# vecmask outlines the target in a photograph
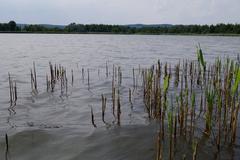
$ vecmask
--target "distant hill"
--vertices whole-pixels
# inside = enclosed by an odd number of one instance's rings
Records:
[[[146,24],[148,25],[144,24],[127,24],[129,25],[125,25],[131,28],[148,28],[163,27],[171,27],[174,25],[170,24]]]

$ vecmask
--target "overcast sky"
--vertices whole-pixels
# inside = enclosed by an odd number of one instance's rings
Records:
[[[10,20],[14,20],[18,23],[33,23],[64,24],[68,24],[72,22],[87,24],[91,23],[118,24],[132,24],[136,23],[153,24],[161,24],[165,23],[176,24],[205,24],[228,23],[240,23],[240,0],[0,0],[0,22],[7,22]]]

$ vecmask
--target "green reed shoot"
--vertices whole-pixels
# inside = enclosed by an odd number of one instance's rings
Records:
[[[206,91],[207,103],[207,111],[205,117],[205,132],[208,136],[209,135],[212,127],[212,121],[213,107],[214,103],[215,93],[214,91]]]
[[[240,69],[238,66],[235,73],[235,81],[232,87],[232,95],[235,95],[236,91],[237,92],[240,81]]]
[[[205,73],[206,69],[206,63],[204,59],[202,50],[200,46],[200,43],[198,47],[197,45],[197,56],[199,64],[201,64],[201,66]]]

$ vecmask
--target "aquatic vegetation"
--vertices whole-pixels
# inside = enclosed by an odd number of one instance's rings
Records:
[[[6,148],[6,152],[10,151],[9,150],[9,143],[8,136],[9,135],[5,134],[5,140]]]
[[[159,59],[157,63],[148,68],[130,68],[129,71],[128,79],[124,78],[123,73],[124,69],[119,66],[113,65],[110,70],[108,61],[103,67],[103,72],[98,69],[97,74],[99,78],[102,73],[107,82],[109,88],[100,93],[91,92],[95,87],[94,82],[91,78],[95,76],[92,69],[86,69],[82,68],[79,72],[84,85],[92,95],[98,96],[96,103],[100,103],[94,108],[90,105],[89,122],[91,127],[98,128],[102,125],[106,127],[113,126],[119,127],[125,123],[121,118],[124,118],[126,106],[131,106],[131,113],[137,107],[142,105],[134,104],[137,98],[140,99],[146,113],[146,120],[157,125],[156,148],[156,160],[168,159],[170,160],[183,158],[196,160],[203,152],[205,145],[211,149],[218,157],[221,150],[226,150],[226,146],[234,146],[237,136],[237,131],[239,120],[239,107],[240,109],[239,96],[240,71],[238,61],[227,58],[224,61],[219,58],[212,64],[205,61],[202,50],[199,44],[197,48],[197,61],[184,60],[179,62],[173,66],[169,63],[161,63]],[[48,94],[60,93],[61,98],[70,94],[69,88],[74,88],[77,83],[77,79],[78,75],[74,75],[73,68],[69,73],[72,86],[68,86],[68,77],[66,67],[49,62],[49,69],[50,73],[46,73],[46,85]],[[37,76],[35,63],[33,63],[33,69],[30,70],[31,86],[32,96],[37,97],[40,91],[39,80]],[[8,74],[9,87],[10,107],[15,106],[18,98],[16,81]],[[6,146],[8,151],[8,138],[6,133]],[[86,83],[84,83],[86,73]],[[190,154],[185,154],[187,150]],[[101,124],[96,120],[100,120]]]
[[[198,143],[197,141],[193,141],[193,147],[192,145],[193,151],[193,155],[192,160],[196,160],[197,159],[197,155]]]
[[[206,91],[207,93],[206,92],[207,104],[207,109],[205,117],[205,130],[204,132],[208,135],[209,135],[211,130],[212,124],[212,117],[214,104],[215,92],[213,91]]]
[[[32,92],[33,94],[37,94],[38,93],[37,84],[37,80],[36,71],[35,62],[33,62],[33,69],[30,70],[31,74],[31,86]]]
[[[91,105],[91,119],[92,125],[96,128],[97,127],[95,123],[93,109]]]
[[[240,82],[240,68],[238,67],[236,67],[235,76],[235,81],[232,87],[232,93],[234,96],[237,91],[238,87],[238,86]]]
[[[200,63],[203,69],[205,73],[206,70],[206,63],[204,59],[202,50],[200,46],[200,43],[198,47],[197,45],[197,54],[199,65]]]
[[[10,101],[10,108],[14,108],[12,107],[16,106],[17,98],[18,100],[17,91],[17,86],[16,81],[12,80],[12,78],[9,72],[8,74],[9,89]]]
[[[106,123],[105,120],[105,116],[106,104],[107,98],[103,96],[105,95],[102,94],[102,120],[105,124]]]

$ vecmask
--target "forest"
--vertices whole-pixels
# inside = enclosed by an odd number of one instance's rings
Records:
[[[19,26],[15,21],[11,21],[7,23],[0,23],[0,32],[4,32],[27,33],[98,33],[121,34],[240,34],[240,24],[227,24],[205,25],[153,25],[155,26],[148,25],[144,25],[141,27],[137,27],[129,25],[117,25],[95,24],[80,24],[72,23],[63,27],[64,28],[56,27],[49,27],[45,25],[39,25],[35,24],[25,25]]]

